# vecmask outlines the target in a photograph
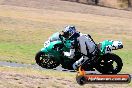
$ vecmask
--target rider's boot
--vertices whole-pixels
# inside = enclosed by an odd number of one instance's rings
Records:
[[[79,66],[81,66],[85,61],[89,59],[88,57],[84,56],[83,56],[73,64],[73,69],[76,70],[77,70]]]

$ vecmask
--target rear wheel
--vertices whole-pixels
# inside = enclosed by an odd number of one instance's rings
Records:
[[[55,68],[60,64],[58,62],[53,59],[53,57],[47,57],[49,56],[44,53],[45,52],[39,51],[36,55],[35,57],[36,63],[40,66],[44,68],[51,69]]]
[[[118,55],[114,54],[107,54],[105,55],[99,60],[96,68],[100,73],[107,74],[116,74],[120,72],[122,68],[123,64],[121,59]]]

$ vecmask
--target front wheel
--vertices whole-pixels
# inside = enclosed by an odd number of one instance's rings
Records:
[[[105,74],[116,74],[120,72],[122,68],[123,64],[121,59],[118,55],[111,53],[113,54],[108,53],[108,54],[103,55],[101,59],[100,57],[100,60],[99,60],[96,68],[100,73]]]
[[[47,69],[51,69],[55,68],[60,64],[58,62],[53,59],[53,57],[50,57],[43,52],[42,51],[38,51],[40,52],[36,53],[35,60],[38,65],[42,67]]]

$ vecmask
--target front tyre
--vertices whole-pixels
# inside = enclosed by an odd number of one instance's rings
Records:
[[[55,68],[60,64],[58,62],[53,59],[53,57],[47,57],[49,56],[44,53],[45,52],[39,51],[40,52],[36,53],[35,60],[38,65],[42,67],[47,69],[51,69]]]
[[[106,54],[103,56],[102,57],[99,61],[97,67],[96,68],[100,73],[105,74],[116,74],[120,72],[122,68],[123,64],[121,59],[118,55],[111,53],[107,53],[109,54]]]

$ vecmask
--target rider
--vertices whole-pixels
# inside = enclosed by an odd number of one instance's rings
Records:
[[[92,54],[94,56],[96,50],[96,46],[92,39],[88,35],[77,32],[75,26],[66,26],[62,32],[62,33],[61,35],[67,39],[73,40],[72,44],[71,45],[70,52],[64,52],[64,56],[66,56],[70,58],[73,58],[75,55],[75,53],[78,48],[79,45],[79,49],[82,55],[80,59],[76,61],[73,65],[73,69],[75,70],[87,60],[92,58]]]
[[[71,40],[72,41],[70,49],[70,52],[64,52],[64,55],[67,56],[72,59],[75,55],[75,51],[76,52],[78,47],[78,43],[77,39],[80,35],[80,32],[77,32],[75,26],[69,25],[70,26],[66,26],[62,32],[61,35],[62,36],[66,39]]]

